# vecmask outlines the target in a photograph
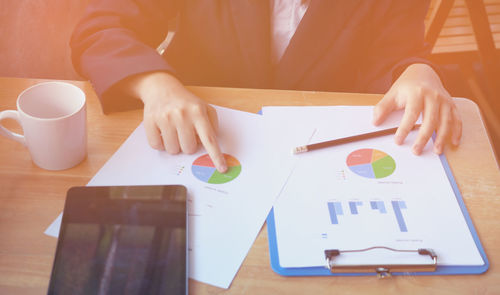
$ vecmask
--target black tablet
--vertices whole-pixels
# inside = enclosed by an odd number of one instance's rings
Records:
[[[178,185],[168,186],[122,186],[100,187],[72,187],[67,194],[48,294],[187,294],[187,230],[186,187]]]

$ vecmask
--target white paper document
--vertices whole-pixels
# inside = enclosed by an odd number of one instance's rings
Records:
[[[281,137],[274,155],[279,165],[293,169],[274,206],[274,214],[279,261],[282,267],[304,267],[325,266],[324,249],[355,250],[381,246],[404,250],[415,250],[421,248],[432,248],[438,256],[438,265],[484,265],[483,260],[477,248],[440,160],[432,151],[432,141],[427,144],[421,156],[412,155],[411,148],[418,132],[413,130],[402,146],[395,145],[393,135],[364,140],[294,155],[290,153],[293,147],[392,127],[398,124],[401,114],[395,114],[382,126],[376,128],[370,124],[373,107],[267,107],[263,112],[270,138]],[[342,264],[381,264],[394,262],[401,263],[422,263],[422,257],[414,254],[396,254],[386,251],[375,251],[369,254],[349,256],[338,262]]]
[[[270,178],[271,173],[266,167],[267,158],[263,156],[266,148],[262,116],[249,113],[216,107],[219,119],[219,129],[218,138],[221,149],[226,155],[229,171],[224,174],[218,173],[204,150],[192,155],[181,154],[173,155],[152,149],[148,144],[142,124],[135,130],[120,148],[87,185],[91,186],[112,185],[150,185],[183,184],[188,188],[189,232],[189,273],[191,278],[220,287],[228,288],[257,236],[271,208],[281,185]],[[60,220],[56,220],[48,234],[58,233]]]

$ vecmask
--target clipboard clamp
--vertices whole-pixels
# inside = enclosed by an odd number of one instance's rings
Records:
[[[393,272],[412,272],[431,271],[435,271],[437,267],[437,256],[433,250],[429,248],[422,248],[415,250],[403,250],[382,246],[375,246],[373,247],[356,250],[341,250],[337,249],[325,250],[326,266],[332,273],[350,273],[354,272],[358,273],[365,272],[375,272],[379,278],[384,278],[391,277]],[[339,264],[335,262],[335,259],[342,254],[351,253],[367,252],[376,249],[382,249],[395,252],[415,253],[419,255],[426,255],[430,257],[430,261],[427,263],[411,264],[364,264]]]

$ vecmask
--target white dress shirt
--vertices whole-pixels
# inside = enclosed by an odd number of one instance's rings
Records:
[[[275,65],[281,59],[308,7],[310,0],[270,0],[271,10],[271,37],[272,39],[271,43],[272,49],[272,61]]]

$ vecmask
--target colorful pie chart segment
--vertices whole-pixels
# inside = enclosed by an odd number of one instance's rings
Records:
[[[221,173],[216,170],[215,166],[207,153],[199,157],[193,162],[192,167],[192,172],[195,177],[200,180],[207,183],[214,184],[222,184],[231,181],[236,178],[240,174],[241,170],[241,165],[239,161],[231,155],[223,154],[229,170],[225,173]]]
[[[377,179],[386,177],[390,175],[394,172],[396,168],[396,164],[394,160],[391,156],[384,152],[376,149],[359,149],[350,153],[346,159],[346,163],[350,170],[356,174],[363,177],[370,178],[375,178]]]

